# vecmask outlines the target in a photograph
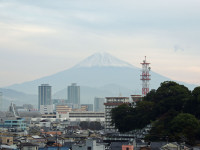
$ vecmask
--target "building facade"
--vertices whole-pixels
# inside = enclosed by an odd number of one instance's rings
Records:
[[[1,112],[3,109],[3,94],[4,93],[0,92],[0,108]]]
[[[73,111],[72,110],[72,108],[67,105],[57,105],[56,108],[56,112],[61,113],[65,113]]]
[[[22,118],[17,118],[13,120],[5,120],[4,123],[4,127],[8,128],[15,129],[18,131],[22,131],[26,130],[26,124],[24,119]]]
[[[72,83],[69,87],[68,85],[68,102],[72,104],[73,108],[80,108],[80,86],[76,86],[78,85],[76,83]]]
[[[90,112],[85,111],[81,112],[69,112],[69,117],[70,121],[78,121],[76,122],[83,121],[95,121],[102,122],[102,124],[105,120],[105,116],[104,112]]]
[[[81,107],[82,111],[93,111],[93,104],[81,104]]]
[[[51,93],[51,86],[47,84],[42,84],[42,85],[38,87],[38,110],[42,111],[43,113],[44,111],[51,112],[49,111],[53,110],[52,102]],[[47,110],[42,110],[43,109],[49,109]],[[42,105],[42,109],[41,108]]]
[[[104,112],[105,110],[105,105],[104,107],[105,99],[106,98],[101,98],[95,97],[94,100],[94,111],[97,112]]]
[[[102,144],[96,143],[96,140],[88,139],[87,139],[85,144],[73,144],[72,147],[73,150],[105,150],[105,146]]]
[[[127,104],[131,103],[129,101],[129,97],[106,97],[106,103],[104,103],[105,107],[105,127],[106,131],[116,131],[115,127],[111,125],[111,110],[116,107],[125,103]]]

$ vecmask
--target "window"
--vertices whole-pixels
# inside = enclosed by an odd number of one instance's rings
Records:
[[[92,150],[92,148],[91,147],[87,147],[87,150]]]
[[[128,146],[126,149],[127,150],[129,150]]]

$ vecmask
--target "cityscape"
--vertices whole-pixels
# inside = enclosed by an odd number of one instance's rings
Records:
[[[166,1],[154,0],[144,0],[140,1],[132,0],[102,1],[82,0],[44,0],[40,1],[24,0],[0,0],[0,127],[0,150],[200,150],[200,63],[199,59],[200,53],[199,49],[200,29],[200,1],[196,0],[170,0]]]
[[[192,147],[187,145],[192,141],[186,139],[182,139],[182,142],[171,139],[166,135],[159,135],[161,140],[145,140],[149,135],[151,139],[152,125],[150,122],[144,124],[142,123],[135,127],[127,124],[123,125],[125,115],[132,115],[125,109],[135,109],[135,115],[137,116],[137,111],[146,107],[146,112],[152,106],[141,102],[151,100],[147,97],[155,96],[155,91],[158,91],[166,85],[170,86],[169,89],[174,86],[184,87],[173,81],[164,81],[157,90],[153,89],[150,90],[151,77],[151,69],[150,64],[145,56],[144,60],[141,63],[140,79],[141,85],[141,89],[139,93],[127,96],[123,96],[119,91],[118,96],[93,97],[93,103],[81,103],[81,86],[76,83],[72,83],[66,88],[67,96],[60,99],[52,99],[52,87],[50,84],[46,83],[38,85],[38,106],[34,107],[31,102],[20,106],[16,103],[11,102],[8,108],[8,111],[1,111],[0,117],[1,143],[1,149],[58,149],[87,150],[120,149],[124,150],[143,149],[166,149],[166,147],[169,149],[191,149]],[[2,93],[1,91],[0,100],[1,107],[4,107],[3,91]],[[151,108],[149,114],[158,109]],[[137,125],[137,121],[133,118],[133,124]],[[192,91],[199,91],[199,87],[197,87]],[[106,58],[102,58],[105,62],[106,62]],[[143,111],[143,116],[147,115]],[[117,119],[121,123],[117,124]],[[143,128],[138,129],[139,125]],[[178,109],[177,105],[174,110]],[[120,116],[122,112],[124,116]]]
[[[127,141],[127,134],[119,136],[114,134],[120,133],[111,123],[111,109],[123,104],[130,104],[135,105],[136,102],[142,101],[142,98],[149,92],[150,70],[149,63],[147,62],[146,57],[142,63],[142,72],[141,76],[142,86],[142,95],[130,95],[130,97],[123,97],[120,92],[118,97],[94,97],[94,104],[81,104],[80,96],[81,90],[80,86],[76,83],[71,83],[67,88],[67,98],[57,99],[52,99],[52,86],[46,83],[38,86],[38,107],[36,108],[31,104],[24,104],[20,106],[11,102],[8,111],[1,111],[1,122],[0,126],[2,143],[1,148],[4,149],[53,149],[95,149],[113,149],[113,147],[120,149],[124,147],[126,149],[128,148],[133,149],[133,142],[131,145],[130,141],[134,140],[134,134],[130,134]],[[1,107],[4,107],[3,92],[1,92],[0,103],[1,101]],[[105,135],[116,136],[117,140],[111,140],[113,138]],[[139,136],[144,137],[144,133],[140,133]]]

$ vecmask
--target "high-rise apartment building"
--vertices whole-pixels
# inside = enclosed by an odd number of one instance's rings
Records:
[[[120,105],[125,104],[123,103],[129,104],[129,97],[106,97],[106,103],[104,104],[105,106],[105,127],[106,131],[116,131],[115,126],[114,127],[111,123],[111,110],[114,108],[119,106]]]
[[[94,100],[94,111],[97,112],[104,112],[105,110],[104,104],[105,100],[105,98],[103,98],[95,97]]]
[[[41,112],[50,113],[48,112],[53,112],[53,109],[51,95],[51,86],[47,84],[40,84],[42,85],[38,87],[38,108],[40,111]],[[40,110],[44,108],[46,110]]]
[[[72,83],[69,87],[68,85],[68,99],[69,103],[71,103],[74,109],[75,108],[80,108],[80,86],[76,86],[78,85],[76,83]]]

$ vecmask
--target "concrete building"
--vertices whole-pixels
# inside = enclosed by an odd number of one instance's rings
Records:
[[[42,84],[42,85],[38,87],[38,110],[42,111],[41,112],[41,113],[45,113],[43,112],[48,113],[53,112],[53,108],[51,94],[51,86],[50,86],[47,84]]]
[[[95,121],[104,122],[105,120],[105,113],[103,112],[90,112],[84,111],[86,112],[71,112],[69,113],[69,117],[70,121]]]
[[[105,98],[103,98],[95,97],[94,100],[94,111],[97,112],[104,112],[105,110],[104,101],[105,103]]]
[[[42,120],[41,120],[39,124],[41,128],[42,127],[45,127],[50,128],[51,126],[51,121],[50,121],[46,119]]]
[[[5,120],[4,123],[4,127],[8,128],[15,129],[18,131],[22,131],[26,130],[26,126],[25,119],[21,118],[15,118],[17,119],[9,120]]]
[[[84,111],[93,111],[93,104],[81,104],[81,109]]]
[[[115,127],[111,125],[111,110],[116,107],[125,103],[129,104],[129,97],[106,97],[106,103],[104,103],[105,107],[105,127],[106,131],[116,131]]]
[[[77,86],[76,83],[72,83],[71,86],[68,86],[68,99],[69,103],[71,103],[74,109],[75,108],[80,108],[80,86]]]
[[[4,93],[0,92],[0,108],[1,112],[3,109],[3,94]]]
[[[72,108],[67,105],[57,105],[56,108],[56,112],[61,113],[65,113],[73,111],[72,110]]]
[[[19,146],[20,150],[38,150],[39,148],[38,149],[39,146],[35,144],[29,143],[21,143]]]
[[[48,114],[53,112],[53,105],[40,105],[40,112],[41,114],[45,114],[48,113]]]
[[[11,146],[9,145],[13,145],[13,137],[3,136],[1,137],[0,137],[2,145],[3,144],[5,144]]]
[[[43,114],[41,119],[41,117],[35,118],[31,118],[31,121],[40,121],[44,119],[44,118],[49,120],[52,121],[50,122],[59,120],[61,121],[68,120],[73,122],[88,121],[97,121],[103,123],[105,122],[105,113],[103,112],[91,112],[83,111],[85,112],[78,111],[80,112],[74,112],[60,113],[56,112],[58,113]]]
[[[137,102],[142,101],[143,98],[142,95],[131,95],[132,102],[137,103]]]

